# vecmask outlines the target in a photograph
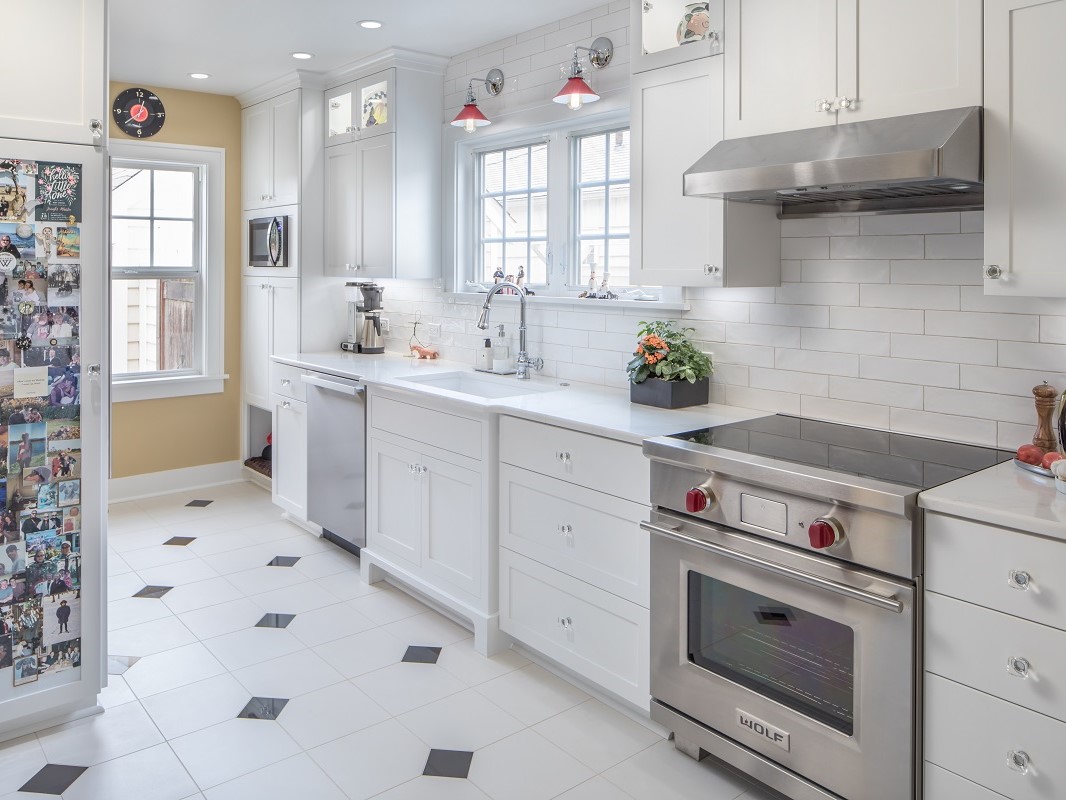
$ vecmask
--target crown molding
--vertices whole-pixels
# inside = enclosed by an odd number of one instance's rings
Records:
[[[296,88],[306,88],[320,90],[326,88],[327,84],[324,73],[305,70],[295,70],[251,89],[236,96],[242,108],[268,100]]]

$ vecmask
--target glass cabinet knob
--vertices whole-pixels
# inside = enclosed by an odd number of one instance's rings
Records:
[[[1031,761],[1030,757],[1025,751],[1017,750],[1010,750],[1007,755],[1008,766],[1013,770],[1022,774],[1027,774],[1031,765]]]
[[[1014,676],[1024,678],[1029,677],[1029,671],[1031,668],[1031,664],[1025,657],[1012,657],[1008,659],[1007,665],[1008,673]]]
[[[1030,588],[1032,580],[1030,575],[1027,571],[1021,570],[1010,570],[1008,585],[1016,589],[1025,591]]]

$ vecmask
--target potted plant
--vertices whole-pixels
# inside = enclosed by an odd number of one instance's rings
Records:
[[[631,385],[631,402],[667,408],[677,408],[708,403],[709,396],[709,376],[713,370],[711,359],[691,342],[687,336],[695,329],[677,327],[674,321],[641,322],[638,334],[638,342],[634,357],[626,367]]]

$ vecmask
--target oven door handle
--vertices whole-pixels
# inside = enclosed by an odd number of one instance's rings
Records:
[[[904,604],[892,597],[886,597],[815,575],[772,562],[759,557],[740,552],[684,534],[678,531],[654,525],[647,522],[641,522],[640,526],[643,530],[692,545],[733,560],[746,564],[838,594],[896,613],[903,613]]]

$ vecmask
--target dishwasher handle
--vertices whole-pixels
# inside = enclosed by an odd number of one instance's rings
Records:
[[[300,376],[303,383],[350,396],[357,396],[365,392],[365,386],[333,381],[313,375],[304,374]]]

